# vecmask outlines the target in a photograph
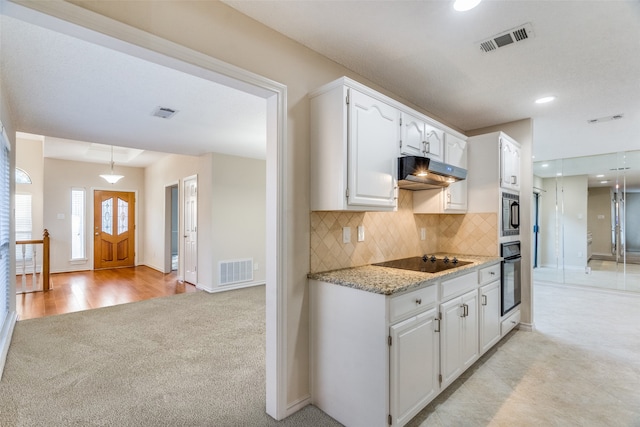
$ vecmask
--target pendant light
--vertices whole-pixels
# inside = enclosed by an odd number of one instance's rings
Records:
[[[117,183],[120,179],[124,177],[123,175],[118,175],[114,174],[114,170],[113,169],[114,165],[113,156],[113,146],[111,146],[111,151],[110,174],[101,174],[100,177],[101,177],[107,181],[108,183],[113,184]]]

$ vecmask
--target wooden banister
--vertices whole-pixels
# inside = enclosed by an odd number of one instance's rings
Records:
[[[42,271],[43,287],[43,291],[47,291],[50,290],[50,239],[48,230],[44,228],[43,235],[43,239],[39,240],[17,240],[15,245],[26,245],[43,244],[43,260]],[[35,276],[35,264],[34,266],[34,278]]]
[[[43,234],[43,272],[42,270],[43,278],[43,290],[47,292],[50,288],[50,241],[48,229],[44,229]]]

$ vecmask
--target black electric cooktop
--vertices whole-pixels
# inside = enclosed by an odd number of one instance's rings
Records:
[[[434,256],[428,256],[426,255],[422,257],[414,257],[388,261],[374,264],[372,265],[401,269],[422,272],[435,273],[455,268],[472,263],[469,261],[460,261],[455,258],[449,258],[445,256],[444,258],[437,258]]]

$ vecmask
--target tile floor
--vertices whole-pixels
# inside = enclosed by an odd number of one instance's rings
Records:
[[[635,292],[640,292],[640,264],[635,264],[627,263],[626,265],[618,264],[612,261],[592,260],[588,264],[591,269],[588,274],[582,270],[576,270],[548,268],[538,268],[534,269],[534,280],[538,281],[567,284]]]
[[[536,328],[534,332],[514,331],[484,356],[408,424],[412,427],[451,426],[622,426],[640,426],[640,295],[575,286],[536,283],[534,290],[534,319]]]

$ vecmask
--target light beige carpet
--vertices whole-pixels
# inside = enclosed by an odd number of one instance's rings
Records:
[[[17,323],[0,387],[0,426],[273,426],[340,426],[337,422],[311,405],[279,424],[265,413],[265,287],[259,287],[208,295],[203,292],[178,295],[94,310],[22,321]]]

